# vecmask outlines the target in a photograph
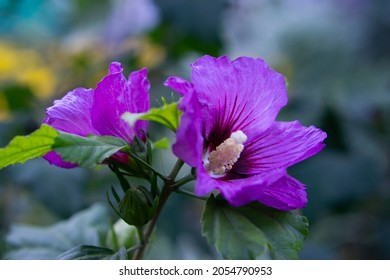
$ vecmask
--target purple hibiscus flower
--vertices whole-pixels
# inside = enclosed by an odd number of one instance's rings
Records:
[[[307,203],[306,190],[302,183],[288,175],[286,171],[288,167],[317,153],[324,147],[323,141],[326,137],[326,133],[312,126],[308,127],[302,126],[298,121],[290,122],[274,121],[280,109],[287,104],[287,91],[284,77],[270,68],[263,60],[246,57],[241,57],[232,61],[226,56],[215,58],[208,56],[203,56],[192,64],[191,83],[179,77],[169,77],[165,84],[183,95],[179,108],[184,112],[177,133],[177,140],[173,148],[174,153],[185,162],[197,169],[197,178],[194,192],[199,195],[205,195],[217,189],[232,206],[241,206],[253,201],[258,201],[268,206],[282,210],[290,210],[304,207]]]
[[[48,124],[58,130],[82,136],[86,136],[92,134],[100,136],[114,136],[124,139],[127,143],[131,143],[136,136],[145,141],[146,139],[147,121],[137,121],[132,128],[121,118],[122,114],[126,112],[139,113],[148,111],[150,106],[148,89],[151,87],[147,79],[147,69],[145,68],[131,73],[127,81],[122,73],[123,69],[120,63],[114,62],[110,64],[108,75],[103,78],[98,84],[96,89],[77,88],[67,94],[60,100],[54,101],[54,105],[46,110],[47,116],[43,122]],[[52,164],[65,168],[70,168],[78,166],[72,163],[62,161],[60,155],[52,151],[43,157]],[[114,155],[116,159],[125,162],[127,161],[127,156],[120,153]]]

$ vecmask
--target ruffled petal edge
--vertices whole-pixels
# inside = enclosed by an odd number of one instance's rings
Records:
[[[181,117],[179,126],[176,132],[176,141],[172,148],[175,155],[188,164],[193,167],[198,166],[201,161],[202,155],[203,144],[201,120],[198,102],[195,95],[192,84],[178,77],[171,77],[163,84],[169,87],[180,93],[183,97],[180,102],[178,107],[183,113]]]

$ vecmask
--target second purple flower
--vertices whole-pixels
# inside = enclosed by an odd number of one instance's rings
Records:
[[[122,73],[123,69],[120,63],[114,61],[109,68],[109,73],[100,81],[95,89],[77,88],[70,92],[60,100],[54,101],[54,105],[46,110],[47,116],[43,121],[58,130],[82,136],[87,136],[91,134],[102,136],[112,136],[121,138],[130,144],[136,136],[145,141],[146,141],[147,121],[137,121],[132,128],[121,117],[124,112],[138,113],[145,112],[150,109],[149,92],[150,85],[147,79],[147,68],[132,72],[127,80]],[[70,168],[78,166],[74,164],[62,161],[60,155],[52,151],[43,157],[52,164],[65,168]],[[127,162],[127,155],[118,153],[113,156],[123,162]]]

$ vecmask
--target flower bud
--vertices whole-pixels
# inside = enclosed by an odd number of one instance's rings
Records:
[[[132,187],[127,191],[122,199],[118,205],[118,210],[127,224],[137,226],[141,226],[145,224],[151,219],[149,214],[150,210],[153,206],[152,198],[150,193],[142,186],[135,186],[137,187]]]

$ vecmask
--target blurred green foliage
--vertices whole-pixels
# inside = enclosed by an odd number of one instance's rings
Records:
[[[93,87],[106,72],[110,61],[121,61],[127,70],[148,66],[153,103],[161,94],[168,97],[171,91],[161,85],[169,75],[189,76],[189,64],[202,54],[239,56],[246,55],[261,57],[289,79],[289,104],[281,112],[280,120],[301,120],[304,125],[314,124],[328,133],[327,146],[320,154],[291,168],[289,173],[308,185],[309,205],[302,211],[309,219],[310,233],[300,258],[309,259],[390,259],[390,87],[390,22],[388,18],[390,4],[387,0],[329,1],[207,1],[174,0],[136,1],[54,1],[0,0],[0,143],[3,148],[15,135],[25,135],[36,129],[45,116],[44,110],[67,92],[77,87]],[[63,220],[76,216],[96,202],[106,203],[105,194],[112,184],[119,185],[104,165],[98,170],[81,169],[65,170],[51,166],[43,160],[37,159],[24,164],[0,170],[0,258],[53,258],[59,251],[48,254],[36,251],[23,255],[14,253],[20,244],[12,241],[30,232],[32,225],[36,233],[30,235],[40,239]],[[147,256],[155,258],[220,258],[200,235],[200,220],[203,203],[176,194],[168,204],[158,224],[159,230]],[[117,9],[127,12],[129,18],[139,20],[132,22],[118,20]],[[101,222],[105,221],[107,226],[114,216],[112,212],[104,210]],[[162,151],[156,157],[169,157],[169,153]],[[87,243],[96,246],[103,246],[102,242]],[[80,224],[80,232],[89,226]],[[116,252],[120,247],[113,245],[112,250]],[[157,130],[156,140],[161,138]],[[160,128],[152,124],[151,129]]]

